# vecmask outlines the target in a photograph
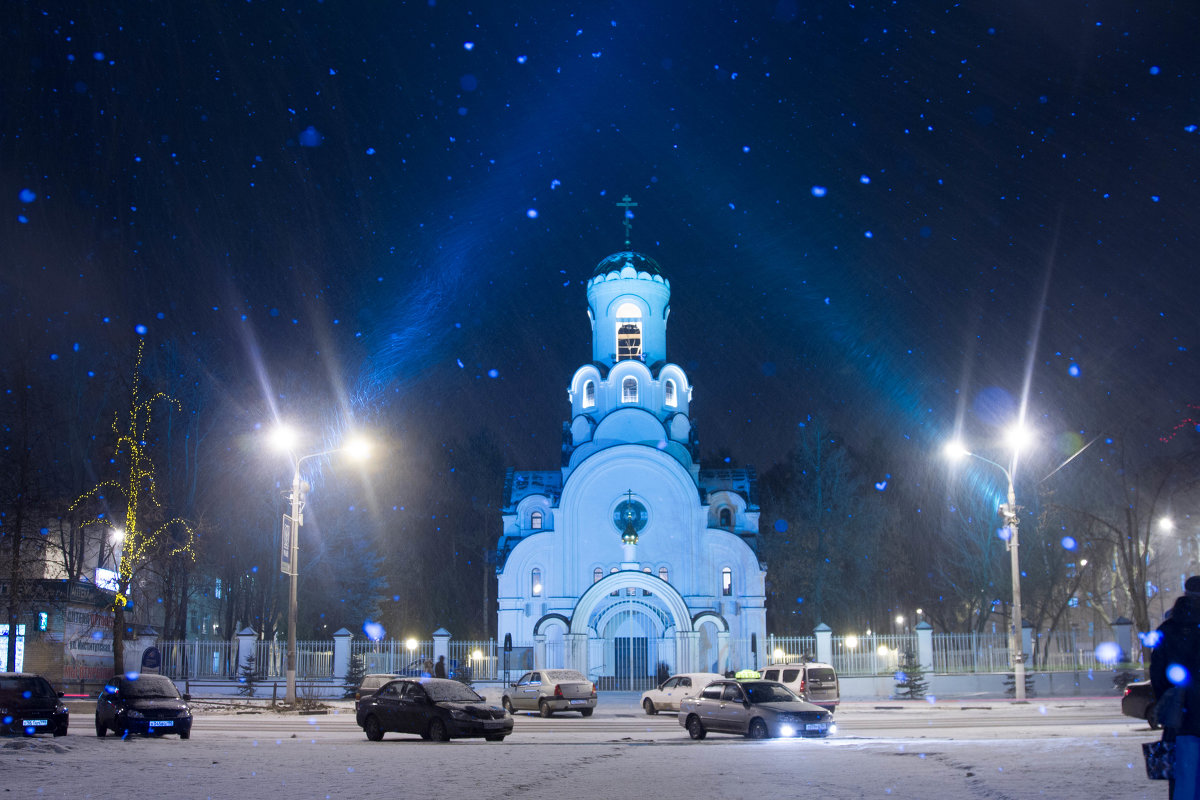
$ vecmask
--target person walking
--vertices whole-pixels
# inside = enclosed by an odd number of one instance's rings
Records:
[[[440,655],[434,669],[434,676],[438,678],[445,678],[447,677],[445,661],[445,657]]]
[[[1155,696],[1163,707],[1158,719],[1163,723],[1163,741],[1175,741],[1174,760],[1174,778],[1169,785],[1169,797],[1173,800],[1200,800],[1200,575],[1188,577],[1184,585],[1185,593],[1177,599],[1168,617],[1157,629],[1159,637],[1151,655],[1150,677]],[[1169,726],[1166,717],[1170,700],[1164,696],[1175,688],[1182,697],[1182,715]]]

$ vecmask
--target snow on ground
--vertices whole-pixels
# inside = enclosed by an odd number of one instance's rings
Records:
[[[1145,779],[1139,744],[1158,737],[1142,723],[1121,716],[1115,698],[1037,700],[1028,705],[980,701],[935,704],[886,702],[851,703],[838,711],[839,733],[829,740],[754,741],[714,734],[702,742],[692,742],[671,714],[646,718],[637,707],[637,695],[604,694],[595,716],[587,721],[569,713],[549,720],[519,714],[514,734],[503,744],[470,740],[439,744],[393,734],[380,743],[368,743],[353,722],[352,704],[337,703],[324,715],[201,712],[191,740],[95,737],[90,714],[76,708],[67,738],[0,738],[0,795],[24,798],[355,798],[516,798],[539,800],[574,798],[704,798],[772,800],[781,797],[850,798],[1165,798],[1166,784]]]

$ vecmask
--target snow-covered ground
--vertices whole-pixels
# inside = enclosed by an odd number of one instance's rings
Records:
[[[919,703],[874,702],[848,704],[838,712],[839,733],[829,740],[757,742],[714,734],[702,742],[692,742],[671,714],[647,717],[637,708],[637,695],[604,693],[595,716],[586,720],[570,713],[547,720],[519,714],[513,735],[503,744],[472,740],[438,744],[393,734],[380,743],[368,743],[354,723],[351,704],[337,703],[325,714],[236,713],[228,708],[199,711],[191,740],[95,737],[90,714],[76,706],[67,738],[0,739],[0,795],[25,798],[278,798],[527,798],[537,800],[572,798],[834,798],[885,797],[908,798],[1165,798],[1166,784],[1145,779],[1139,744],[1158,737],[1143,724],[1121,716],[1114,698],[1037,700],[1025,706],[999,701]]]

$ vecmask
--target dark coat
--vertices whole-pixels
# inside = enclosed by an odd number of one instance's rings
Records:
[[[1186,669],[1188,678],[1185,684],[1185,693],[1183,727],[1173,732],[1179,735],[1200,736],[1200,598],[1184,595],[1177,600],[1168,619],[1157,629],[1161,638],[1152,651],[1150,666],[1150,677],[1156,697],[1160,697],[1173,685],[1166,675],[1169,666],[1177,664]]]
[[[434,677],[443,678],[447,678],[444,657],[440,657],[434,668]]]

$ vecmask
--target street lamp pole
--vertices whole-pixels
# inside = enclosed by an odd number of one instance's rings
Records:
[[[1005,525],[1009,533],[1006,545],[1010,553],[1012,578],[1011,583],[1012,600],[1010,608],[1009,645],[1014,674],[1014,700],[1022,702],[1026,701],[1025,680],[1025,655],[1022,650],[1023,646],[1022,614],[1019,557],[1018,552],[1018,529],[1019,517],[1016,503],[1013,477],[1011,470],[992,460],[952,443],[947,449],[951,455],[968,455],[995,466],[1003,472],[1007,481],[1007,502],[1001,505],[999,509],[1004,518]]]

